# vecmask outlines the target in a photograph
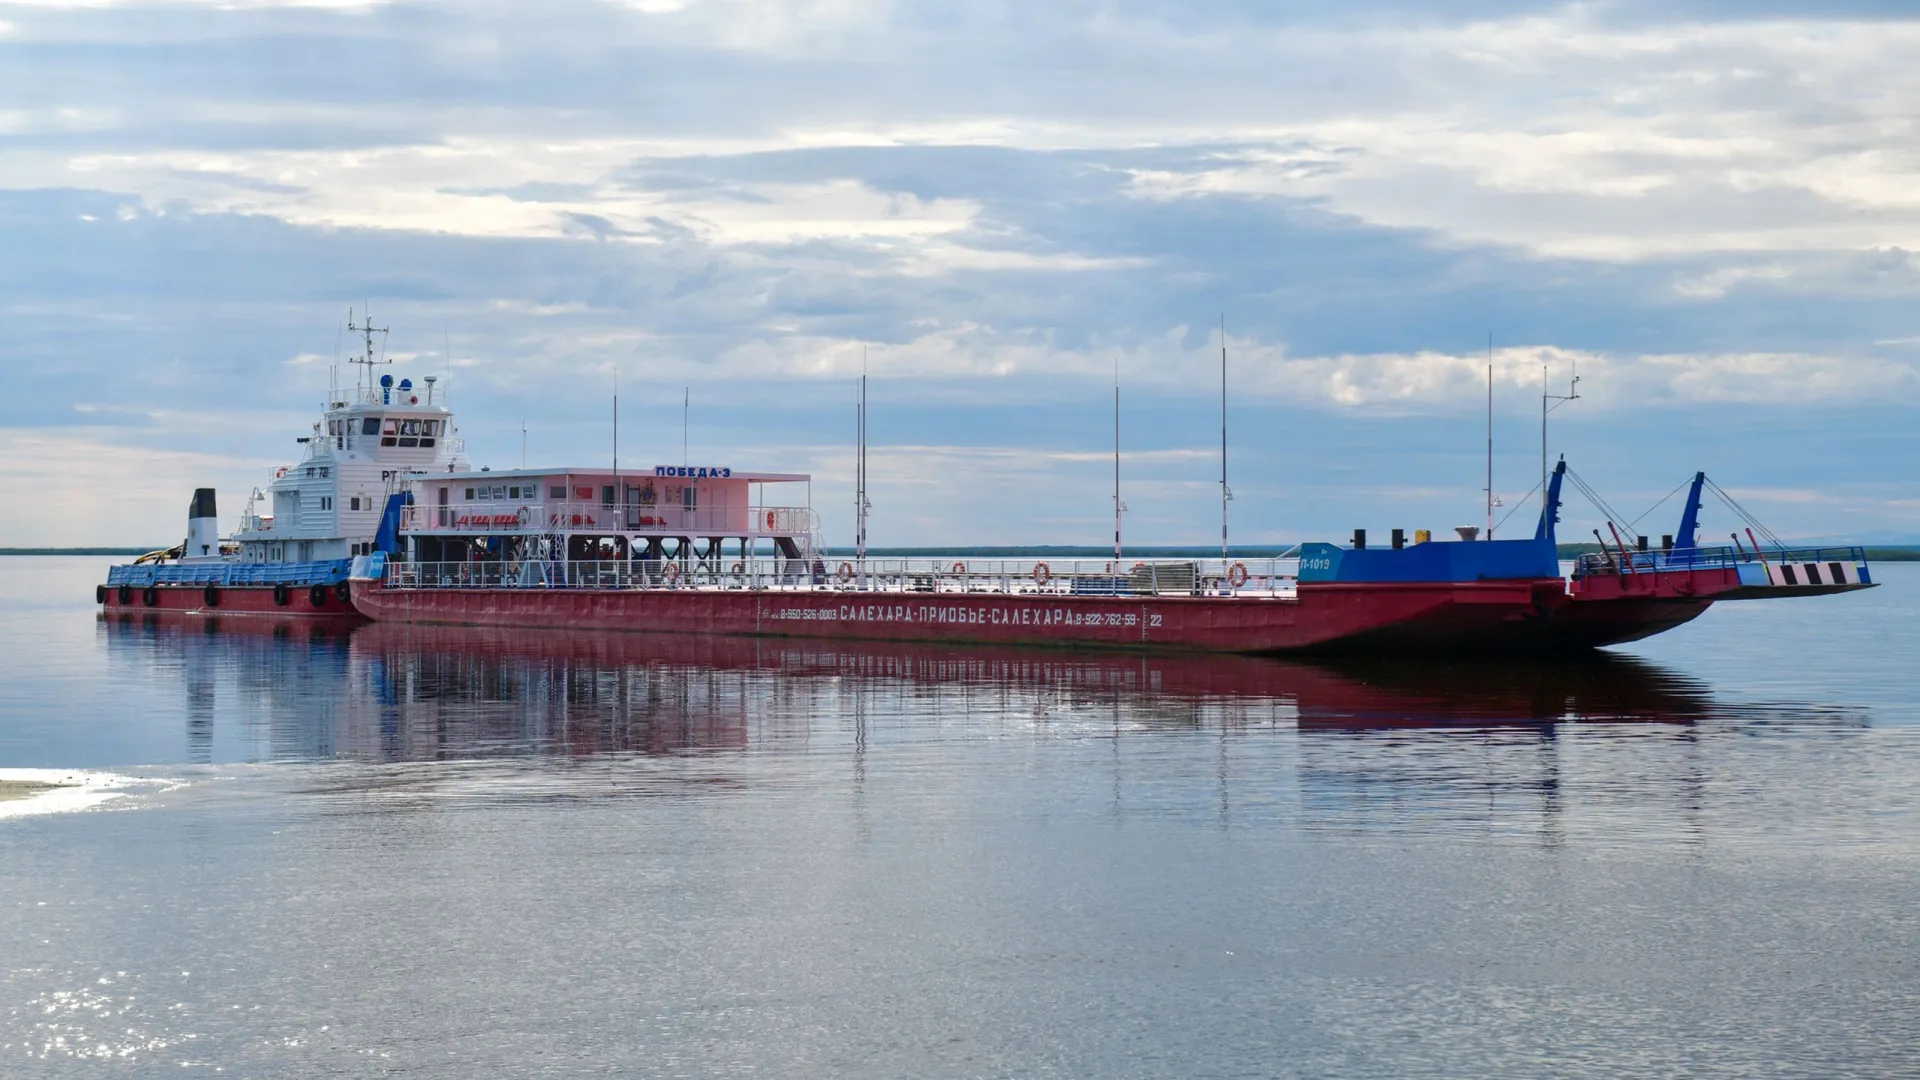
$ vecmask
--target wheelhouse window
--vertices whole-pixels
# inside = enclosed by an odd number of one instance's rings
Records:
[[[380,434],[380,419],[377,417],[367,417],[362,419],[361,436],[373,436]]]

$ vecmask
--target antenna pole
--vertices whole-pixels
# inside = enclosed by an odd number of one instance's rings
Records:
[[[1222,513],[1221,548],[1223,562],[1229,558],[1228,531],[1228,504],[1232,496],[1228,485],[1227,458],[1228,450],[1227,427],[1227,384],[1228,372],[1226,331],[1223,312],[1221,318],[1221,443],[1221,509]]]
[[[857,386],[856,419],[856,519],[855,523],[856,561],[864,567],[866,539],[866,415],[867,347],[863,345],[862,354],[862,370]]]
[[[1493,458],[1493,337],[1490,331],[1488,349],[1486,433],[1486,476],[1485,499],[1486,521],[1486,540],[1494,539],[1492,478]]]
[[[612,421],[613,446],[612,451],[616,496],[621,495],[619,478],[618,455],[619,444],[618,435],[618,381],[619,369],[616,362],[613,375]]]
[[[1122,546],[1121,531],[1123,507],[1120,496],[1120,407],[1119,362],[1116,355],[1114,373],[1114,510],[1115,532],[1114,546],[1115,570],[1119,569],[1118,564],[1122,557]]]
[[[527,451],[527,426],[525,418],[523,416],[522,427],[522,469],[526,469]],[[617,415],[617,404],[616,406],[616,417]]]
[[[1577,385],[1580,379],[1577,373],[1577,359],[1574,364],[1568,395],[1552,395],[1547,384],[1548,368],[1544,360],[1542,366],[1543,376],[1541,447],[1542,478],[1540,490],[1544,501],[1546,496],[1548,467],[1547,417],[1551,411],[1570,401],[1578,400]]]

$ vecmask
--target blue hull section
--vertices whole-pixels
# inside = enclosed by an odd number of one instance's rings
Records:
[[[1561,576],[1556,546],[1550,538],[1520,540],[1427,542],[1398,549],[1347,549],[1324,543],[1307,543],[1301,547],[1299,579],[1300,583],[1404,583],[1461,582],[1555,578]]]

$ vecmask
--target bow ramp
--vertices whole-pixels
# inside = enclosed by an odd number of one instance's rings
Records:
[[[1636,537],[1636,546],[1630,549],[1621,537],[1616,514],[1576,476],[1575,484],[1590,495],[1606,515],[1610,539],[1593,530],[1602,550],[1579,557],[1573,571],[1572,593],[1593,598],[1619,595],[1670,596],[1722,600],[1753,599],[1821,595],[1867,589],[1875,585],[1863,546],[1790,546],[1702,471],[1682,484],[1688,492],[1677,533],[1665,538],[1659,550],[1649,550],[1645,537]],[[1711,493],[1736,523],[1724,545],[1700,544],[1702,500]]]

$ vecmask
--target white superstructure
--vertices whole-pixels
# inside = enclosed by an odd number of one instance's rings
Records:
[[[351,322],[349,328],[365,336],[366,352],[352,361],[364,371],[353,393],[335,392],[308,435],[298,439],[305,452],[299,463],[277,468],[269,484],[253,491],[232,539],[239,544],[239,560],[250,563],[300,562],[346,558],[370,552],[388,494],[409,490],[415,480],[428,474],[465,472],[469,467],[442,390],[436,399],[435,376],[426,376],[420,385],[387,373],[375,379],[373,368],[391,362],[376,358],[372,337],[386,330]]]

